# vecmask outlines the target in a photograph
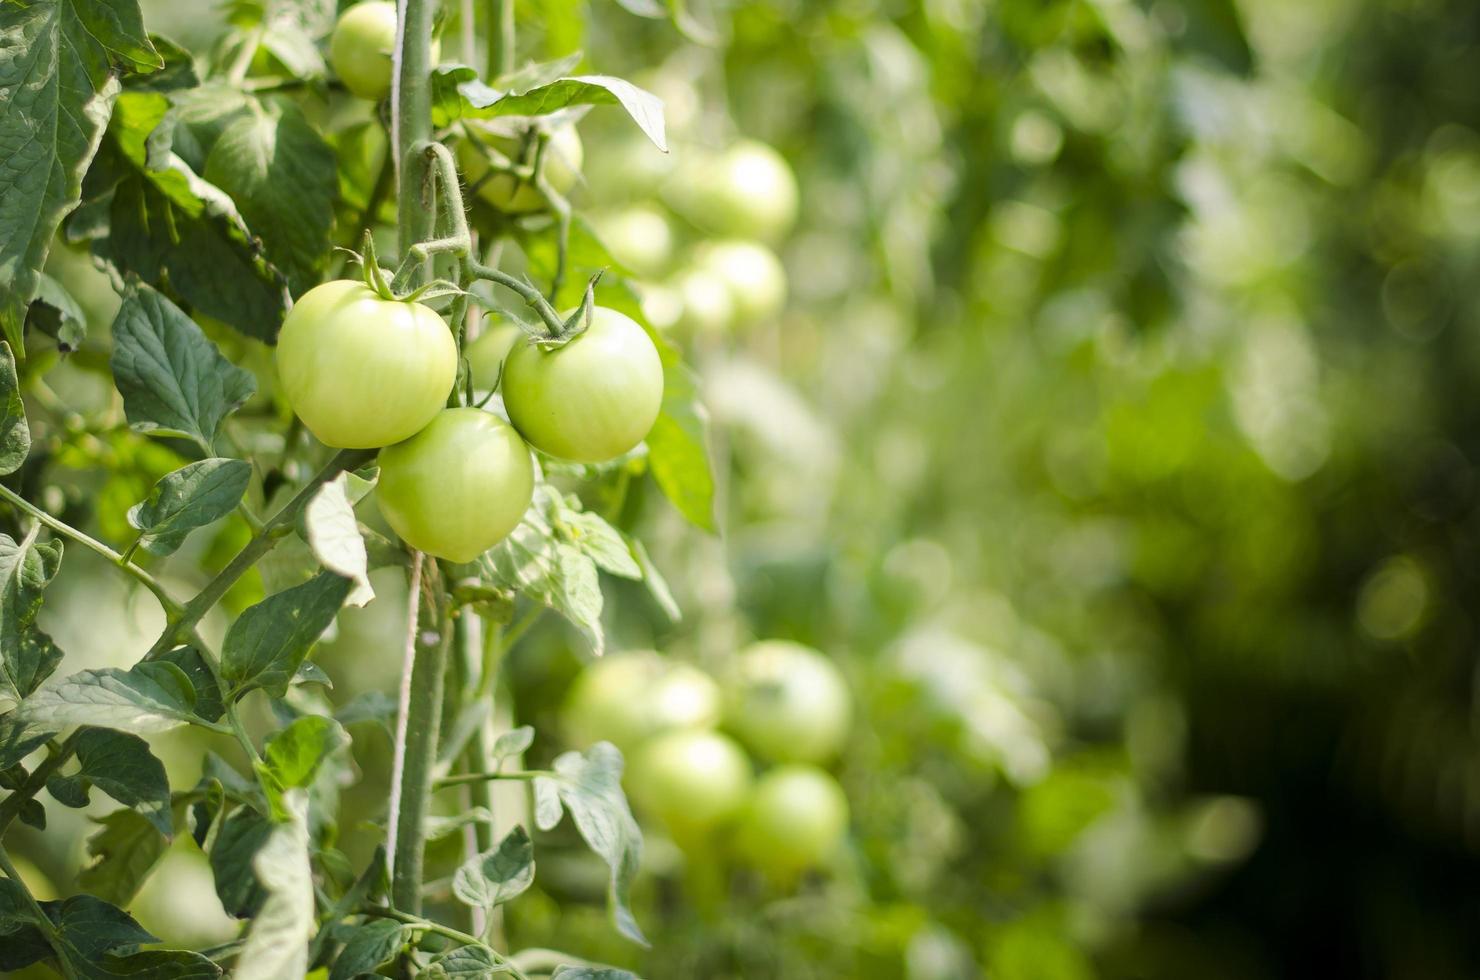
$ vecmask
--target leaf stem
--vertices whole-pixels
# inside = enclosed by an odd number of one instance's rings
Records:
[[[439,790],[451,787],[497,780],[531,781],[541,777],[558,778],[558,774],[549,770],[525,770],[521,771],[482,773],[475,773],[445,777],[435,781],[435,789]]]
[[[71,980],[76,974],[66,953],[66,946],[54,923],[28,889],[4,848],[0,845],[0,867],[10,879],[18,885],[34,917],[34,923],[56,954],[58,967],[63,976]]]
[[[173,619],[181,614],[182,606],[168,594],[161,583],[146,570],[130,562],[124,555],[37,507],[6,486],[0,483],[0,497],[54,531],[92,550],[143,584],[160,602],[169,618]]]
[[[489,7],[490,15],[489,33],[490,41],[488,72],[490,79],[496,80],[513,70],[515,55],[515,33],[514,0],[491,0]]]

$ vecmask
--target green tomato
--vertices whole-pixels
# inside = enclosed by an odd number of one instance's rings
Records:
[[[717,732],[702,730],[677,730],[655,736],[635,753],[628,772],[628,784],[639,805],[660,818],[674,835],[685,839],[712,829],[732,818],[746,802],[751,784],[751,765],[743,750],[732,740]]]
[[[556,458],[593,464],[613,459],[636,447],[650,430],[660,411],[663,389],[663,368],[656,347],[642,327],[624,314],[604,307],[593,307],[591,326],[562,347],[546,351],[533,342],[516,344],[506,359],[502,385],[505,407],[514,426],[536,448]]]
[[[521,520],[531,503],[534,482],[533,467],[528,448],[515,430],[496,415],[476,408],[443,409],[425,428],[406,441],[383,449],[379,455],[380,474],[376,492],[381,511],[392,528],[410,547],[455,562],[470,562],[503,539]]]
[[[620,211],[592,217],[592,222],[602,243],[617,262],[638,275],[658,275],[667,266],[672,250],[672,233],[666,218],[654,208],[643,206],[635,206]]]
[[[499,379],[503,364],[513,346],[524,336],[524,332],[517,324],[494,321],[487,326],[482,333],[465,348],[464,354],[468,361],[474,389],[484,391],[492,391]]]
[[[687,217],[697,225],[720,235],[769,241],[782,237],[795,223],[798,204],[798,187],[789,165],[774,149],[758,141],[741,140],[714,160],[697,162],[683,181],[675,183],[676,202]]]
[[[606,202],[637,199],[655,194],[673,171],[673,155],[660,150],[643,135],[623,136],[611,144],[602,143],[595,156],[602,164],[587,177],[593,199]],[[668,117],[668,107],[665,105],[665,121]]]
[[[335,73],[351,93],[363,99],[378,101],[390,93],[392,79],[392,55],[396,40],[397,6],[390,0],[367,0],[349,8],[339,17],[330,39],[329,58]],[[431,48],[431,60],[435,65],[440,55],[439,42],[434,38]]]
[[[766,772],[757,782],[754,790],[740,817],[736,835],[737,850],[752,865],[776,878],[788,878],[800,871],[819,865],[834,853],[846,834],[849,817],[847,798],[838,783],[828,773],[809,765],[784,765]]]
[[[718,277],[727,286],[738,323],[767,320],[777,315],[785,305],[787,290],[786,274],[781,262],[769,248],[756,242],[741,240],[727,240],[708,244],[700,250],[698,265]]]
[[[457,155],[466,183],[470,186],[478,182],[478,195],[501,212],[512,214],[521,214],[544,210],[544,198],[531,181],[525,181],[505,172],[482,180],[490,167],[481,149],[467,138],[458,144]],[[577,184],[583,162],[583,144],[573,124],[552,130],[544,152],[542,165],[545,178],[553,189],[564,196]],[[523,162],[524,142],[522,138],[495,134],[484,128],[479,131],[479,140],[515,163]]]
[[[734,303],[726,282],[711,271],[701,268],[691,268],[680,274],[673,282],[673,289],[678,299],[679,311],[675,324],[681,329],[700,334],[718,334],[727,329],[734,320]]]
[[[851,699],[844,678],[831,661],[808,647],[785,641],[765,641],[751,645],[738,656],[726,716],[729,727],[760,755],[777,762],[821,762],[835,755],[847,737],[851,721]]]
[[[446,323],[431,309],[419,303],[385,300],[361,281],[337,280],[314,287],[299,299],[285,319],[278,338],[276,361],[283,393],[296,414],[321,442],[336,448],[377,448],[404,440],[422,429],[444,406],[457,376],[456,343]]]
[[[631,651],[606,655],[587,666],[572,685],[565,702],[563,721],[567,737],[573,745],[584,747],[601,740],[611,741],[626,753],[632,752],[642,741],[659,732],[681,729],[714,728],[722,714],[720,688],[708,674],[689,664],[665,658],[653,651]]]

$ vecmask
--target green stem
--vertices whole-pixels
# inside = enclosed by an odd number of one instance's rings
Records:
[[[476,684],[467,685],[469,703],[488,696],[485,692],[489,662],[480,649],[476,613],[466,608],[459,616],[455,627],[454,640],[460,655],[465,677],[476,677]],[[473,807],[482,807],[489,815],[487,819],[476,821],[472,827],[477,852],[482,853],[490,849],[494,842],[494,803],[491,785],[485,780],[470,781],[468,804]],[[463,752],[462,767],[468,775],[486,775],[494,741],[490,718],[483,722]],[[499,630],[495,627],[488,642],[496,644]]]
[[[431,68],[430,49],[436,0],[404,0],[394,60],[396,68],[392,137],[399,175],[398,186],[398,228],[400,249],[404,255],[411,245],[431,237],[435,216],[434,201],[430,199],[432,187],[428,179],[430,161],[424,153],[416,152],[416,148],[431,140]]]
[[[514,0],[491,0],[489,7],[489,32],[490,40],[488,72],[490,79],[497,79],[513,70],[515,54],[515,33]]]
[[[549,770],[526,770],[509,772],[475,773],[445,777],[435,781],[435,788],[439,790],[450,787],[480,783],[497,780],[531,781],[543,777],[558,778],[558,774]]]
[[[58,967],[64,977],[71,978],[77,976],[66,954],[65,945],[54,923],[41,907],[24,883],[4,848],[0,846],[0,867],[10,879],[18,885],[30,909],[36,926],[56,954]]]
[[[0,497],[54,531],[92,550],[137,580],[152,592],[160,602],[169,618],[173,618],[181,614],[182,608],[165,590],[162,584],[146,570],[130,563],[124,555],[37,507],[4,485],[0,483]]]
[[[404,760],[399,783],[399,797],[393,843],[391,895],[395,907],[414,913],[420,912],[425,839],[425,823],[432,792],[432,781],[440,732],[446,666],[452,639],[444,571],[435,586],[439,636],[436,643],[421,647],[415,652],[405,713]]]
[[[19,814],[25,803],[31,800],[44,786],[49,777],[72,757],[74,735],[58,745],[54,743],[49,744],[50,753],[29,776],[25,784],[0,803],[0,839],[4,835],[10,825]]]
[[[286,504],[264,523],[262,528],[222,570],[192,599],[188,602],[150,650],[149,656],[155,656],[192,639],[195,627],[240,577],[257,564],[289,530],[298,513],[324,483],[332,479],[342,470],[349,469],[371,458],[372,452],[364,450],[342,450],[322,469]]]

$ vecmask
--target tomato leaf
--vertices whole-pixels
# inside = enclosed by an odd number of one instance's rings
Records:
[[[309,834],[307,822],[308,796],[304,790],[294,789],[284,794],[281,802],[286,819],[273,825],[266,839],[250,863],[266,895],[249,929],[233,975],[236,980],[278,980],[305,975],[308,964],[308,945],[315,931],[315,900],[309,853]]]
[[[480,945],[466,945],[437,956],[426,969],[416,974],[416,980],[484,980],[495,975],[510,972],[508,966],[500,962],[488,947]]]
[[[272,833],[273,823],[250,806],[238,806],[225,818],[208,853],[217,894],[226,912],[238,918],[252,917],[261,907],[267,894],[252,871],[252,861]]]
[[[258,764],[258,774],[276,818],[285,819],[288,815],[284,808],[283,795],[288,789],[305,788],[311,785],[321,766],[328,757],[349,743],[349,737],[340,724],[332,718],[318,715],[303,715],[270,737],[265,747],[263,761]]]
[[[313,554],[324,568],[352,580],[355,586],[344,601],[349,605],[361,607],[374,598],[375,593],[368,580],[369,561],[365,541],[355,517],[348,483],[352,474],[341,473],[332,481],[324,483],[305,507],[303,517],[305,538]],[[366,481],[355,478],[362,485]]]
[[[628,971],[617,968],[607,967],[577,966],[561,965],[551,976],[551,980],[638,980],[636,975]]]
[[[328,257],[338,184],[336,159],[332,149],[292,103],[283,103],[245,113],[221,133],[207,156],[202,176],[231,196],[253,233],[261,238],[269,259],[284,272],[295,295],[318,282],[318,274]]]
[[[88,727],[79,731],[73,740],[75,756],[80,768],[74,775],[54,777],[46,786],[53,796],[59,796],[53,782],[64,787],[63,795],[74,793],[83,801],[77,806],[86,805],[88,787],[95,786],[120,803],[132,808],[149,821],[159,834],[167,836],[173,833],[169,786],[163,764],[150,752],[147,742],[137,736],[114,730]]]
[[[277,593],[244,611],[228,630],[222,649],[221,675],[232,686],[228,696],[235,697],[253,688],[262,688],[274,697],[283,697],[309,650],[334,620],[351,587],[350,580],[326,571],[303,584]]]
[[[532,841],[523,826],[516,826],[494,849],[469,859],[453,874],[452,893],[467,906],[489,910],[520,895],[533,884],[535,873]]]
[[[110,362],[130,425],[137,431],[194,439],[208,454],[223,419],[247,400],[256,391],[253,375],[229,363],[196,324],[160,293],[136,281],[125,297],[112,326],[114,348]]]
[[[43,591],[55,576],[62,558],[61,542],[38,543],[34,532],[19,543],[0,533],[0,698],[18,700],[31,694],[52,672],[60,659],[60,653],[47,635],[32,626],[40,607]]]
[[[650,140],[664,153],[667,149],[662,99],[620,78],[600,75],[568,76],[545,81],[533,77],[508,77],[515,87],[500,89],[483,83],[475,70],[465,65],[439,66],[433,73],[433,112],[435,125],[444,126],[460,118],[485,119],[510,116],[529,117],[545,116],[575,106],[619,104]],[[519,87],[533,81],[539,82],[526,88]]]
[[[5,166],[0,169],[0,260],[0,328],[16,352],[24,356],[23,326],[51,241],[64,216],[80,203],[83,173],[96,152],[118,90],[117,66],[144,73],[164,66],[145,33],[137,0],[115,0],[104,7],[94,1],[40,0],[30,4],[0,3],[0,143],[7,148]]]
[[[145,661],[126,671],[116,668],[80,671],[54,685],[40,688],[23,702],[17,711],[25,722],[57,727],[73,725],[96,725],[139,734],[162,733],[200,720],[194,711],[195,693],[188,677],[181,668],[169,662]]]
[[[569,811],[583,839],[609,866],[608,906],[616,929],[634,942],[646,946],[647,942],[629,907],[630,887],[640,864],[642,845],[641,833],[632,815],[620,785],[623,763],[622,753],[609,742],[598,742],[583,753],[572,751],[557,757],[553,764],[555,777],[539,777],[534,781],[537,825],[541,830],[550,830],[559,822],[562,804]]]
[[[141,532],[140,545],[150,553],[163,556],[175,552],[191,531],[209,524],[231,513],[242,498],[251,477],[252,466],[243,460],[212,458],[189,464],[167,475],[155,484],[147,499],[128,510],[128,523]]]
[[[36,329],[55,340],[59,351],[66,353],[76,350],[84,339],[86,331],[86,315],[76,300],[62,284],[45,272],[38,274],[36,291],[26,316],[26,327]]]
[[[87,840],[87,853],[94,861],[78,873],[78,884],[89,893],[120,906],[129,903],[167,850],[168,842],[153,823],[132,809],[119,809],[96,821],[101,828]]]
[[[387,919],[375,919],[357,926],[335,960],[329,974],[329,980],[350,980],[363,974],[374,973],[377,967],[389,960],[399,952],[406,942],[406,932],[401,923]]]

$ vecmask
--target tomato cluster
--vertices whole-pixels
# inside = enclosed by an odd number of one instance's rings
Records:
[[[674,840],[694,854],[709,853],[722,844],[741,861],[784,883],[802,871],[824,865],[837,853],[848,827],[848,801],[837,781],[823,768],[839,754],[850,730],[852,709],[847,686],[835,665],[817,651],[789,642],[765,640],[739,653],[725,684],[727,697],[713,678],[696,667],[643,650],[614,654],[592,663],[572,684],[563,712],[566,737],[580,747],[602,739],[615,743],[628,757],[626,783],[637,805],[661,821]],[[757,775],[746,748],[773,766]]]

